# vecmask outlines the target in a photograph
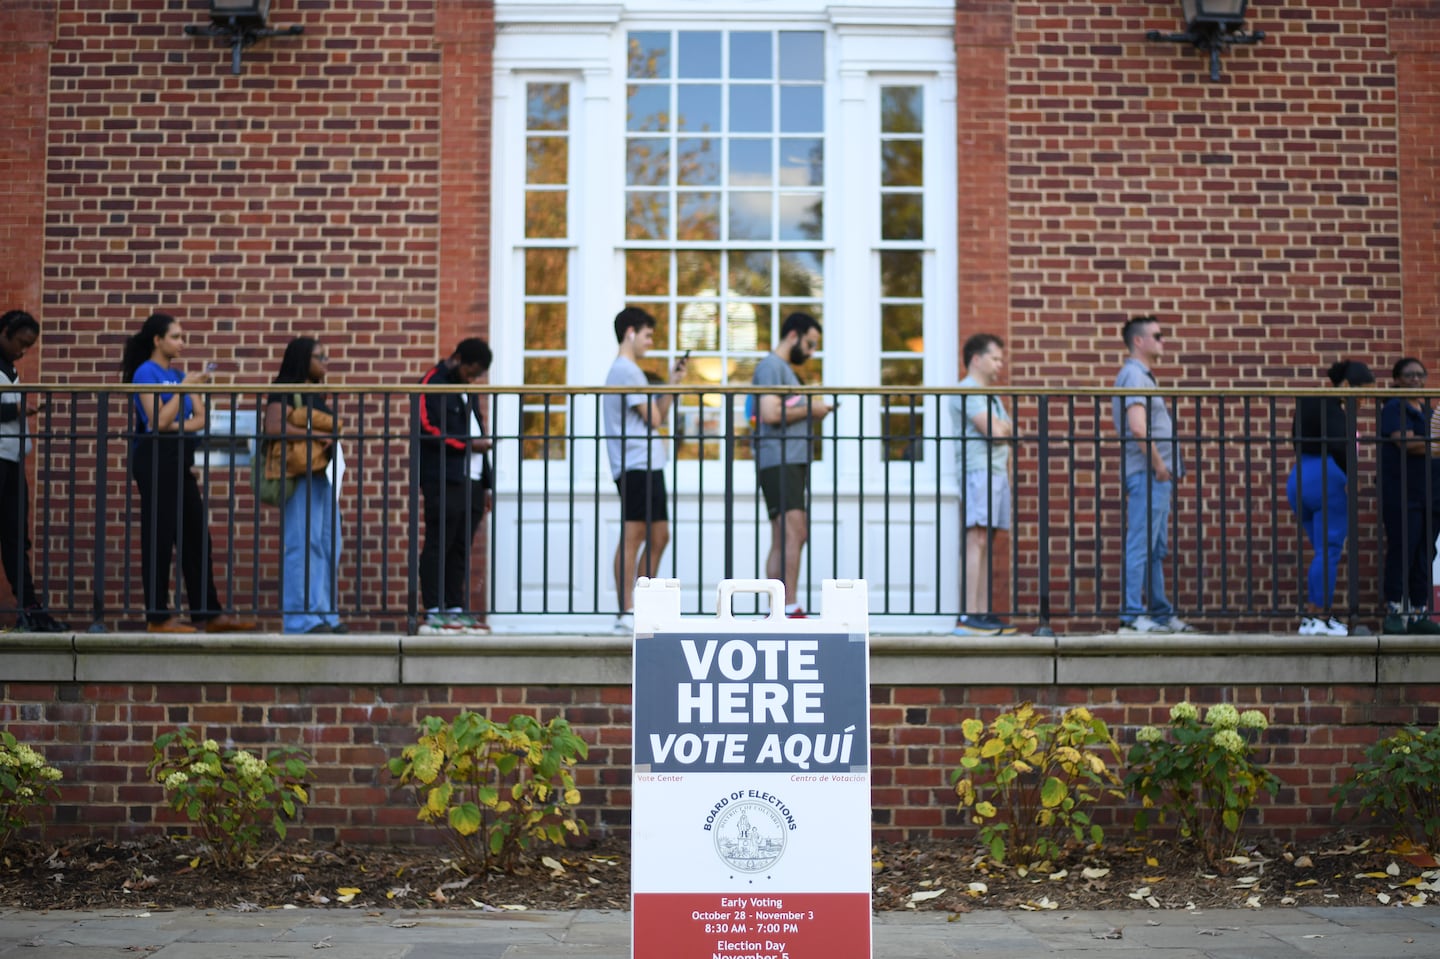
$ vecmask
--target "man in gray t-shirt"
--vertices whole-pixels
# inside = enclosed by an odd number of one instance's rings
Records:
[[[632,633],[633,582],[640,576],[655,576],[669,539],[667,497],[663,470],[668,460],[666,439],[659,431],[667,421],[674,395],[645,393],[649,381],[638,363],[653,346],[655,319],[643,309],[631,307],[618,313],[613,324],[618,344],[617,356],[607,376],[605,386],[639,387],[638,392],[604,393],[602,400],[603,425],[608,458],[622,506],[621,538],[615,554],[614,569],[619,609],[614,626],[615,632]],[[682,357],[673,367],[669,383],[679,383],[687,363]]]
[[[1135,393],[1112,398],[1112,416],[1115,429],[1122,438],[1123,480],[1126,493],[1126,530],[1121,633],[1166,633],[1194,631],[1188,624],[1173,615],[1173,608],[1164,591],[1164,561],[1168,553],[1168,530],[1174,481],[1183,475],[1183,465],[1174,436],[1174,426],[1164,397]],[[1121,333],[1129,354],[1115,380],[1115,388],[1149,390],[1158,385],[1150,369],[1163,353],[1163,333],[1154,315],[1130,318]]]
[[[757,474],[771,522],[771,543],[766,562],[766,577],[784,581],[787,616],[803,619],[805,613],[796,600],[801,552],[808,536],[806,493],[814,423],[826,416],[833,407],[820,396],[769,394],[759,396],[754,445]],[[791,366],[801,365],[818,351],[821,327],[813,316],[798,311],[785,318],[777,348],[757,365],[752,382],[758,386],[800,386],[800,381]]]

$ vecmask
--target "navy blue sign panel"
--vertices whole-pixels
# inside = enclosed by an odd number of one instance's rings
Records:
[[[635,650],[635,763],[637,770],[656,772],[848,772],[867,768],[867,649],[864,635],[753,633],[737,635],[666,633],[656,636],[637,636]]]

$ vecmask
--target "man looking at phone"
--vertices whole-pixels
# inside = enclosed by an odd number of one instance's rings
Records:
[[[67,631],[68,627],[51,616],[44,610],[35,590],[29,559],[28,494],[24,462],[30,446],[25,420],[39,414],[44,403],[25,408],[23,395],[18,392],[0,392],[0,560],[21,609],[17,626],[22,631],[55,633]],[[22,310],[11,310],[0,316],[0,390],[12,389],[19,381],[15,365],[38,340],[40,326],[32,315]]]
[[[835,408],[819,396],[766,394],[759,398],[754,447],[757,474],[772,525],[770,547],[766,562],[766,577],[783,580],[785,587],[786,616],[804,619],[806,613],[796,599],[801,553],[809,534],[806,495],[814,425]],[[794,312],[785,319],[777,348],[757,364],[752,382],[758,386],[801,386],[793,367],[801,365],[817,352],[822,329],[818,321],[808,313]]]
[[[673,394],[654,395],[643,392],[604,394],[602,405],[607,454],[622,506],[621,538],[613,561],[619,610],[613,629],[618,633],[633,632],[633,584],[636,578],[656,575],[669,540],[667,500],[664,471],[668,456],[665,439],[659,432],[668,417],[674,398]],[[621,310],[613,320],[618,349],[604,385],[645,388],[649,381],[638,363],[652,347],[656,320],[645,310],[633,307]],[[679,384],[688,362],[682,357],[670,371],[669,383]]]

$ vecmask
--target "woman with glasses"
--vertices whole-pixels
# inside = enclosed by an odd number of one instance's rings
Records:
[[[1421,395],[1413,394],[1387,401],[1381,411],[1380,483],[1382,516],[1386,541],[1383,582],[1386,611],[1383,626],[1384,633],[1440,634],[1440,625],[1430,619],[1432,565],[1436,556],[1435,541],[1440,531],[1440,472],[1435,471],[1440,444],[1432,445],[1428,403]],[[1407,357],[1397,362],[1392,369],[1393,387],[1418,391],[1426,386],[1427,370],[1418,359]]]
[[[330,469],[336,451],[334,415],[323,394],[287,391],[287,386],[323,384],[329,359],[312,337],[297,337],[288,344],[266,405],[262,433],[269,438],[267,456],[276,456],[281,464],[303,452],[303,472],[293,477],[295,484],[284,500],[282,518],[283,555],[281,581],[282,624],[285,633],[344,633],[349,631],[339,619],[336,585],[342,522]]]

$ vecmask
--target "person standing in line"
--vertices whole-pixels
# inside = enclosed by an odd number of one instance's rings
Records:
[[[472,483],[469,473],[472,454],[484,454],[491,448],[491,440],[475,431],[477,418],[473,395],[457,393],[425,393],[420,402],[419,483],[422,496],[425,533],[418,571],[426,616],[418,631],[427,635],[486,635],[491,630],[466,612],[471,537],[487,504],[486,486]],[[437,363],[420,381],[422,385],[453,385],[477,383],[489,370],[493,356],[487,342],[479,337],[462,339],[450,356]]]
[[[1168,554],[1168,530],[1174,482],[1183,476],[1183,463],[1174,436],[1174,425],[1163,397],[1135,393],[1112,398],[1113,426],[1122,438],[1122,465],[1126,502],[1124,592],[1120,632],[1125,633],[1164,633],[1193,632],[1193,628],[1173,614],[1173,607],[1165,594],[1164,561]],[[1150,389],[1157,385],[1151,369],[1163,354],[1163,332],[1157,317],[1151,315],[1131,318],[1122,327],[1122,337],[1128,353],[1113,385],[1120,389]]]
[[[808,517],[806,499],[814,426],[835,408],[821,397],[803,395],[763,394],[759,398],[754,450],[758,478],[771,522],[771,540],[766,562],[766,577],[784,581],[786,617],[805,618],[805,612],[796,598],[801,554],[808,537]],[[818,351],[822,329],[818,321],[808,313],[794,312],[785,319],[777,347],[757,364],[752,381],[755,386],[801,386],[793,367],[802,365]]]
[[[199,625],[209,632],[254,632],[256,624],[223,612],[213,570],[212,547],[204,503],[193,468],[199,433],[207,426],[206,403],[180,388],[168,393],[135,393],[136,433],[131,447],[130,466],[141,504],[142,579],[149,633],[193,633]],[[185,375],[174,365],[186,344],[180,323],[168,314],[156,313],[147,318],[139,331],[126,341],[122,361],[123,379],[129,383],[195,387],[211,382],[210,370]],[[180,565],[194,626],[184,624],[169,608],[171,562],[178,540]]]
[[[1440,530],[1440,513],[1435,512],[1440,500],[1440,446],[1433,441],[1430,429],[1432,413],[1417,395],[1388,400],[1382,408],[1380,422],[1381,445],[1379,459],[1382,522],[1386,533],[1382,583],[1387,608],[1381,631],[1387,634],[1403,633],[1427,635],[1440,634],[1440,626],[1430,618],[1435,540]],[[1416,389],[1424,387],[1428,371],[1419,360],[1409,356],[1395,363],[1391,373],[1394,387]]]
[[[618,345],[617,354],[606,377],[605,386],[639,387],[641,392],[605,394],[602,403],[607,455],[622,507],[621,535],[613,562],[619,611],[613,631],[627,634],[633,632],[633,584],[637,578],[656,575],[669,540],[668,508],[664,469],[668,460],[667,444],[660,431],[670,414],[674,394],[653,395],[643,391],[650,383],[638,364],[652,347],[656,319],[643,309],[631,307],[621,310],[614,319],[614,330]],[[687,365],[683,357],[673,365],[669,383],[679,384]]]
[[[953,394],[947,399],[956,437],[956,475],[960,482],[965,540],[961,611],[953,635],[989,635],[1014,633],[1015,629],[991,613],[993,547],[997,531],[1012,529],[1012,497],[1009,477],[1010,447],[1008,441],[1013,435],[1013,424],[999,396],[980,394]],[[969,337],[962,350],[967,373],[958,386],[985,388],[999,383],[1004,364],[1003,341],[993,334],[981,333]]]
[[[15,365],[35,344],[39,336],[39,324],[29,312],[16,309],[0,315],[0,391],[0,424],[0,560],[20,608],[16,629],[23,632],[56,633],[68,631],[68,626],[50,616],[39,600],[31,573],[29,527],[29,497],[24,460],[30,451],[26,420],[39,414],[45,403],[26,409],[23,394],[9,391],[18,385],[19,377]]]
[[[263,433],[269,436],[284,436],[287,443],[302,443],[314,436],[326,453],[315,457],[311,472],[295,478],[295,486],[283,505],[283,554],[281,584],[282,624],[285,633],[348,633],[338,614],[337,574],[341,532],[341,520],[336,491],[326,470],[333,456],[333,437],[319,434],[334,433],[334,413],[323,395],[314,393],[289,393],[278,390],[269,395],[264,413]],[[297,336],[287,345],[274,385],[279,386],[324,383],[329,357],[319,349],[316,339]],[[293,409],[305,410],[305,424],[296,426],[288,419]]]
[[[1287,499],[1302,525],[1314,553],[1307,575],[1307,612],[1299,628],[1299,635],[1326,636],[1348,636],[1348,627],[1333,617],[1332,609],[1338,569],[1348,532],[1348,479],[1356,439],[1347,421],[1346,410],[1338,398],[1314,396],[1298,399],[1293,429],[1297,459],[1287,479]],[[1359,387],[1374,384],[1374,377],[1366,363],[1343,359],[1330,366],[1327,376],[1334,387]]]

